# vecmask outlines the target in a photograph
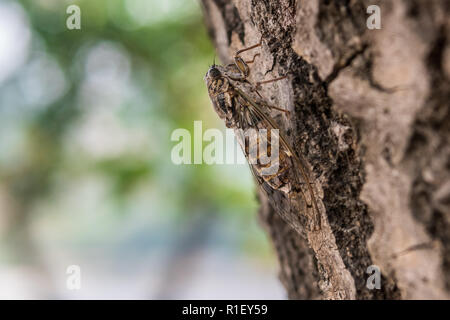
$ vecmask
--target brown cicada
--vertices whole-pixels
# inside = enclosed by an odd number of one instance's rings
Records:
[[[205,79],[211,101],[216,112],[225,123],[228,128],[233,128],[237,139],[243,150],[251,169],[257,181],[267,193],[267,187],[283,192],[289,200],[301,193],[311,213],[303,213],[309,218],[308,229],[319,230],[321,225],[320,213],[312,186],[309,172],[302,156],[295,153],[287,141],[285,136],[270,115],[266,113],[269,108],[287,112],[285,110],[269,105],[258,92],[259,84],[283,79],[284,77],[262,82],[254,85],[247,80],[250,70],[248,64],[255,60],[245,62],[240,55],[243,52],[257,47],[262,44],[258,44],[236,52],[233,63],[226,66],[212,65],[206,74]],[[271,160],[276,154],[276,159],[270,163],[266,162],[270,153]]]

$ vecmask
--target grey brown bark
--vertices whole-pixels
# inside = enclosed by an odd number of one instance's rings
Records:
[[[262,41],[260,55],[251,66],[251,82],[287,74],[289,79],[265,85],[261,91],[270,103],[290,110],[289,118],[272,112],[279,125],[283,128],[296,152],[301,153],[308,163],[323,220],[322,229],[318,232],[305,230],[301,212],[292,209],[283,194],[277,191],[259,195],[261,202],[260,217],[273,243],[280,262],[280,278],[291,299],[446,299],[450,297],[450,114],[450,45],[449,2],[444,0],[349,1],[287,0],[203,0],[205,20],[221,61],[229,64],[235,51]],[[369,30],[366,25],[368,5],[378,5],[381,9],[381,29]],[[377,265],[382,272],[381,289],[367,289],[367,267]]]

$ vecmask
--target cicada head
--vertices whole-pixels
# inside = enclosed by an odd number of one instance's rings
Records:
[[[228,89],[228,82],[225,75],[225,71],[223,67],[218,65],[212,65],[208,70],[204,78],[206,82],[209,91],[216,94],[227,91]]]

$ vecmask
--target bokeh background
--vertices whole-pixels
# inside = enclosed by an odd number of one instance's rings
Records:
[[[214,57],[214,51],[204,26],[199,2],[194,0],[97,0],[75,1],[51,0],[10,1],[0,0],[0,298],[13,299],[53,298],[60,299],[128,298],[143,299],[171,298],[199,299],[284,298],[284,292],[277,278],[277,264],[272,248],[256,218],[257,204],[251,175],[246,165],[174,165],[169,157],[175,143],[169,139],[175,128],[185,128],[192,132],[194,119],[203,121],[203,129],[224,127],[211,107],[203,78]],[[81,30],[67,30],[67,7],[70,3],[81,7]],[[81,266],[81,290],[68,290],[66,268],[71,265]]]

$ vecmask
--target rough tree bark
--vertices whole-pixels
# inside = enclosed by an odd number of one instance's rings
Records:
[[[251,80],[268,79],[287,74],[289,79],[265,85],[261,92],[271,103],[290,110],[290,117],[272,114],[287,134],[294,149],[308,160],[322,214],[323,226],[320,232],[307,232],[302,226],[300,212],[291,209],[288,215],[279,214],[281,206],[290,206],[281,193],[260,194],[261,206],[260,217],[272,240],[280,262],[280,277],[290,299],[397,299],[436,298],[445,299],[450,297],[450,116],[449,112],[450,84],[450,45],[449,2],[436,0],[355,1],[281,0],[203,0],[205,20],[222,62],[229,63],[235,51],[263,40],[260,55],[251,67]],[[368,5],[378,5],[381,9],[381,30],[369,30],[366,25]],[[377,265],[382,272],[381,289],[370,290],[366,287],[367,267]]]

